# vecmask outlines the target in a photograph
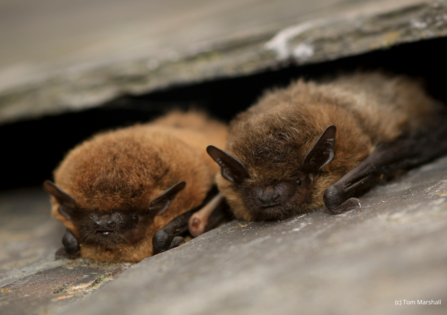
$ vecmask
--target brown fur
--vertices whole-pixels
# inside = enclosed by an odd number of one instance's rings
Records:
[[[74,197],[78,207],[86,213],[106,214],[113,209],[137,209],[143,211],[148,208],[150,200],[174,184],[182,180],[186,181],[186,186],[174,199],[167,210],[161,215],[155,217],[153,223],[147,227],[144,238],[135,243],[115,248],[105,248],[81,243],[81,256],[99,261],[138,261],[152,255],[152,239],[156,231],[167,225],[172,219],[200,205],[214,183],[218,167],[206,153],[205,148],[210,143],[225,144],[227,133],[226,126],[209,118],[205,114],[198,112],[183,113],[175,111],[151,123],[139,125],[99,134],[79,145],[69,152],[54,173],[55,183],[63,190]],[[79,238],[79,228],[73,220],[68,220],[58,212],[59,203],[52,197],[52,214]]]
[[[281,179],[293,180],[299,172],[305,155],[325,129],[331,125],[336,125],[335,157],[328,165],[324,166],[318,175],[312,179],[304,203],[294,208],[294,214],[310,211],[323,206],[323,194],[326,189],[355,167],[371,153],[379,143],[389,143],[401,135],[420,127],[435,114],[434,100],[425,94],[418,82],[402,76],[393,77],[377,72],[341,76],[330,82],[306,82],[302,80],[292,84],[288,88],[271,91],[265,94],[258,103],[239,115],[231,123],[226,150],[243,163],[251,177],[243,183],[245,187],[264,186]],[[227,181],[219,173],[217,177],[218,187],[227,199],[236,217],[246,220],[254,220],[248,209],[250,205],[241,188]]]

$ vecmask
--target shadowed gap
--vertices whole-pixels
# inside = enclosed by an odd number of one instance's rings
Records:
[[[52,172],[70,148],[97,132],[130,125],[140,122],[145,122],[171,108],[185,108],[193,107],[205,109],[215,117],[228,121],[236,114],[246,109],[260,97],[265,89],[287,86],[290,82],[300,77],[309,78],[316,78],[335,74],[342,71],[381,69],[391,72],[425,77],[428,91],[436,97],[447,103],[446,75],[447,71],[447,38],[438,39],[402,45],[387,50],[377,51],[339,60],[304,66],[291,65],[280,70],[268,71],[248,76],[225,79],[218,79],[208,82],[175,87],[139,96],[123,96],[95,109],[9,124],[0,127],[0,140],[2,151],[0,160],[3,168],[0,190],[27,186],[40,185],[44,180],[52,178]]]

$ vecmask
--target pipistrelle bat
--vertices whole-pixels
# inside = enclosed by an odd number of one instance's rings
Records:
[[[63,240],[64,248],[60,250],[71,258],[80,256],[99,261],[127,261],[136,262],[157,252],[163,251],[181,243],[183,239],[179,236],[188,230],[188,220],[195,208],[213,197],[208,194],[215,184],[215,176],[219,169],[212,159],[206,154],[206,146],[211,143],[225,144],[227,135],[227,126],[198,111],[183,112],[174,111],[152,122],[101,133],[82,143],[69,152],[54,173],[55,183],[48,181],[44,183],[45,190],[52,195],[52,215],[67,227]]]
[[[267,92],[256,104],[236,117],[230,124],[229,135],[225,151],[214,145],[207,147],[208,154],[221,166],[221,171],[217,176],[218,187],[230,205],[236,217],[246,220],[278,220],[326,206],[334,215],[361,205],[357,197],[374,183],[378,177],[425,162],[447,152],[447,118],[445,106],[425,93],[419,81],[405,76],[392,76],[379,72],[359,73],[340,75],[334,79],[318,82],[299,80],[288,87]]]

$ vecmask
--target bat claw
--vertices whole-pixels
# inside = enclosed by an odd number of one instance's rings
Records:
[[[184,238],[181,236],[174,236],[171,234],[162,229],[162,230],[158,231],[154,237],[153,242],[154,254],[157,254],[179,246],[185,243]]]
[[[164,252],[170,249],[178,246],[184,243],[184,239],[181,235],[186,233],[188,230],[188,220],[192,214],[192,210],[181,215],[173,220],[167,225],[163,228],[156,232],[154,236],[152,241],[153,245],[153,255]]]
[[[361,209],[361,204],[359,199],[357,198],[350,198],[337,207],[329,210],[332,214],[340,214],[353,210],[357,208]]]
[[[185,243],[185,242],[184,238],[180,236],[176,236],[172,241],[169,248],[170,249],[177,247]]]

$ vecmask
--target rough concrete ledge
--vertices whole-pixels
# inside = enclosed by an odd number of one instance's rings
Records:
[[[75,307],[61,309],[57,314],[148,314],[298,314],[445,314],[447,297],[447,231],[447,157],[413,171],[396,180],[375,189],[362,198],[362,208],[336,217],[321,211],[276,223],[249,223],[237,221],[210,232],[174,250],[147,259],[130,269],[108,287],[94,294]],[[396,306],[395,301],[404,300],[442,300],[444,305],[420,306]]]
[[[106,62],[79,65],[53,73],[43,74],[36,80],[30,81],[25,76],[23,82],[0,92],[0,124],[27,118],[35,118],[44,115],[75,111],[98,106],[109,100],[124,94],[140,94],[184,84],[190,84],[218,78],[239,76],[259,72],[274,67],[280,67],[291,62],[299,64],[307,64],[349,56],[377,49],[383,49],[403,43],[447,36],[447,1],[410,0],[378,1],[367,0],[359,4],[355,1],[341,2],[339,6],[329,12],[325,11],[320,14],[298,17],[296,26],[287,25],[259,33],[251,33],[218,42],[206,42],[163,53],[150,53],[145,57],[130,59],[123,58]]]
[[[50,219],[47,197],[40,191],[20,191],[0,196],[1,209],[0,306],[0,314],[109,314],[254,314],[258,315],[273,314],[445,314],[447,302],[447,194],[447,156],[407,173],[396,179],[375,188],[361,198],[362,208],[335,217],[322,210],[280,222],[252,223],[235,221],[207,233],[175,249],[147,259],[136,265],[100,265],[81,260],[71,261],[53,261],[52,255],[58,246],[62,232],[58,224]],[[441,305],[395,305],[396,301],[410,301],[425,300],[441,301]],[[113,278],[128,268],[116,281],[105,281]]]
[[[40,189],[4,192],[0,193],[0,314],[48,314],[64,305],[71,304],[101,287],[105,286],[128,268],[131,264],[115,264],[97,263],[81,259],[72,261],[66,260],[55,260],[54,255],[55,251],[61,247],[61,236],[64,230],[58,222],[50,218],[48,196]]]

